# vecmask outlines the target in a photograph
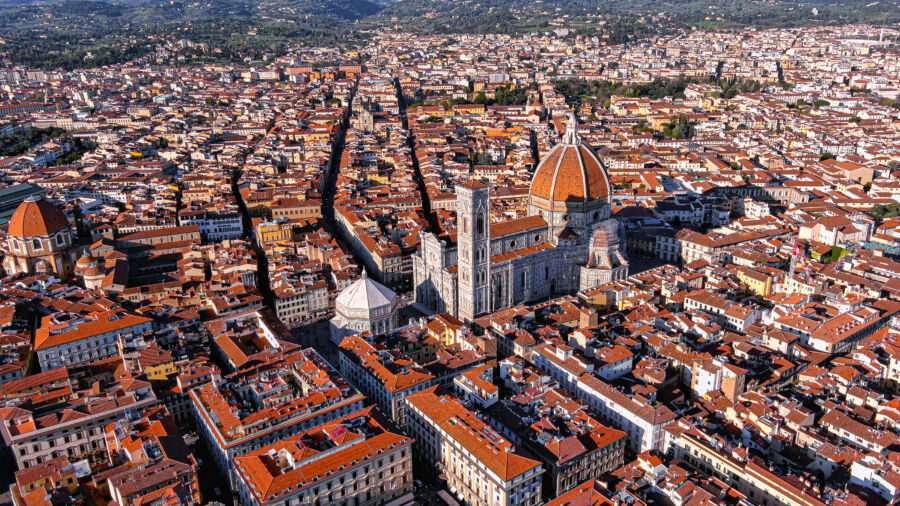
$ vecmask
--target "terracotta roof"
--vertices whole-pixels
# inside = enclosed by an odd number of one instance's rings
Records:
[[[546,222],[540,215],[535,215],[494,223],[491,224],[490,233],[492,238],[502,237],[509,234],[518,233],[533,229],[543,228],[547,226]]]
[[[101,334],[120,331],[152,321],[151,319],[125,313],[117,313],[107,311],[88,314],[88,319],[75,325],[67,324],[74,328],[71,330],[52,333],[51,325],[46,322],[35,333],[35,351],[61,345]]]
[[[611,191],[608,176],[596,156],[586,146],[560,144],[553,148],[539,165],[532,180],[530,195],[550,201],[575,202],[586,202],[604,199],[609,199]]]
[[[340,473],[345,467],[364,462],[370,462],[411,443],[411,439],[391,431],[381,423],[380,419],[370,407],[262,448],[234,459],[237,472],[246,483],[251,484],[256,501],[261,504],[271,502],[295,490],[328,478],[334,472]],[[349,441],[359,441],[348,445]]]
[[[52,235],[69,227],[69,222],[62,210],[54,204],[46,200],[27,198],[15,211],[9,222],[8,234],[14,237],[29,238]]]
[[[610,499],[605,496],[608,492],[601,482],[595,480],[591,480],[580,485],[576,488],[547,503],[546,506],[610,506],[614,504]]]
[[[439,396],[435,394],[435,387],[407,396],[407,401],[426,415],[432,424],[439,425],[450,439],[454,440],[464,447],[478,460],[482,462],[502,480],[509,481],[541,465],[539,462],[515,453],[514,445],[502,437],[489,425],[478,419],[476,415],[448,396]]]

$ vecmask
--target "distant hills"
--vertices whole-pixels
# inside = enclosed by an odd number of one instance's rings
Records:
[[[564,31],[571,35],[600,36],[612,44],[634,41],[655,34],[668,34],[695,27],[704,29],[735,28],[752,25],[760,28],[854,23],[895,24],[900,22],[900,3],[896,0],[797,1],[789,0],[376,0],[0,0],[0,59],[47,68],[101,65],[145,55],[154,47],[157,39],[177,34],[179,38],[211,44],[220,59],[249,58],[282,54],[290,41],[351,45],[377,30],[398,27],[422,33],[508,33]]]

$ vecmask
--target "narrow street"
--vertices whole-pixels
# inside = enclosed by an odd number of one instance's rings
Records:
[[[406,111],[406,103],[401,89],[399,84],[399,80],[395,78],[394,82],[397,95],[401,119],[403,127],[408,133],[408,144],[410,151],[410,155],[414,170],[414,174],[419,188],[423,208],[430,227],[433,232],[439,232],[440,228],[436,215],[431,211],[430,199],[421,173],[418,159],[415,150],[415,143],[413,134],[409,129],[409,123]]]
[[[244,231],[244,237],[249,239],[253,245],[256,256],[257,266],[257,286],[263,298],[264,305],[271,308],[274,307],[274,300],[272,295],[268,273],[268,262],[265,254],[257,242],[253,228],[252,221],[245,203],[239,191],[239,183],[242,173],[241,169],[238,168],[233,171],[232,178],[232,191],[241,212]]]
[[[349,125],[349,119],[352,113],[352,102],[355,91],[351,94],[347,114],[341,124],[336,138],[332,147],[332,151],[321,188],[322,196],[322,209],[326,228],[330,232],[346,251],[353,251],[341,236],[335,220],[333,204],[337,177],[347,129]],[[236,168],[232,174],[232,192],[241,212],[245,236],[253,244],[257,262],[257,287],[263,297],[265,307],[274,308],[274,299],[271,290],[268,269],[268,261],[264,251],[257,242],[249,211],[239,191],[242,172],[240,168]],[[273,132],[282,116],[280,114],[272,123],[271,128],[258,144],[262,144],[267,136]]]
[[[326,229],[339,244],[343,250],[352,255],[356,263],[361,267],[365,265],[362,259],[352,246],[352,239],[346,236],[337,222],[334,209],[337,180],[339,173],[342,154],[345,145],[346,135],[350,125],[350,119],[353,113],[352,106],[358,80],[351,93],[346,114],[333,146],[329,164],[321,187],[322,201],[322,211]]]

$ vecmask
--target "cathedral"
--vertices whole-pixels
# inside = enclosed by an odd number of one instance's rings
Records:
[[[595,154],[582,143],[577,131],[577,120],[573,114],[569,119],[563,141],[551,149],[538,166],[533,176],[528,197],[527,217],[492,223],[490,204],[490,187],[478,182],[469,182],[457,186],[457,230],[444,238],[428,232],[423,238],[421,250],[413,259],[416,301],[430,311],[451,314],[467,323],[482,315],[526,302],[586,290],[627,277],[628,262],[620,243],[620,233],[617,221],[610,217],[611,186],[605,170]]]

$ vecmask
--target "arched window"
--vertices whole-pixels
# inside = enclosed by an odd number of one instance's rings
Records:
[[[485,218],[483,212],[478,212],[476,219],[476,233],[480,236],[484,234],[485,228],[485,221],[484,223]]]

